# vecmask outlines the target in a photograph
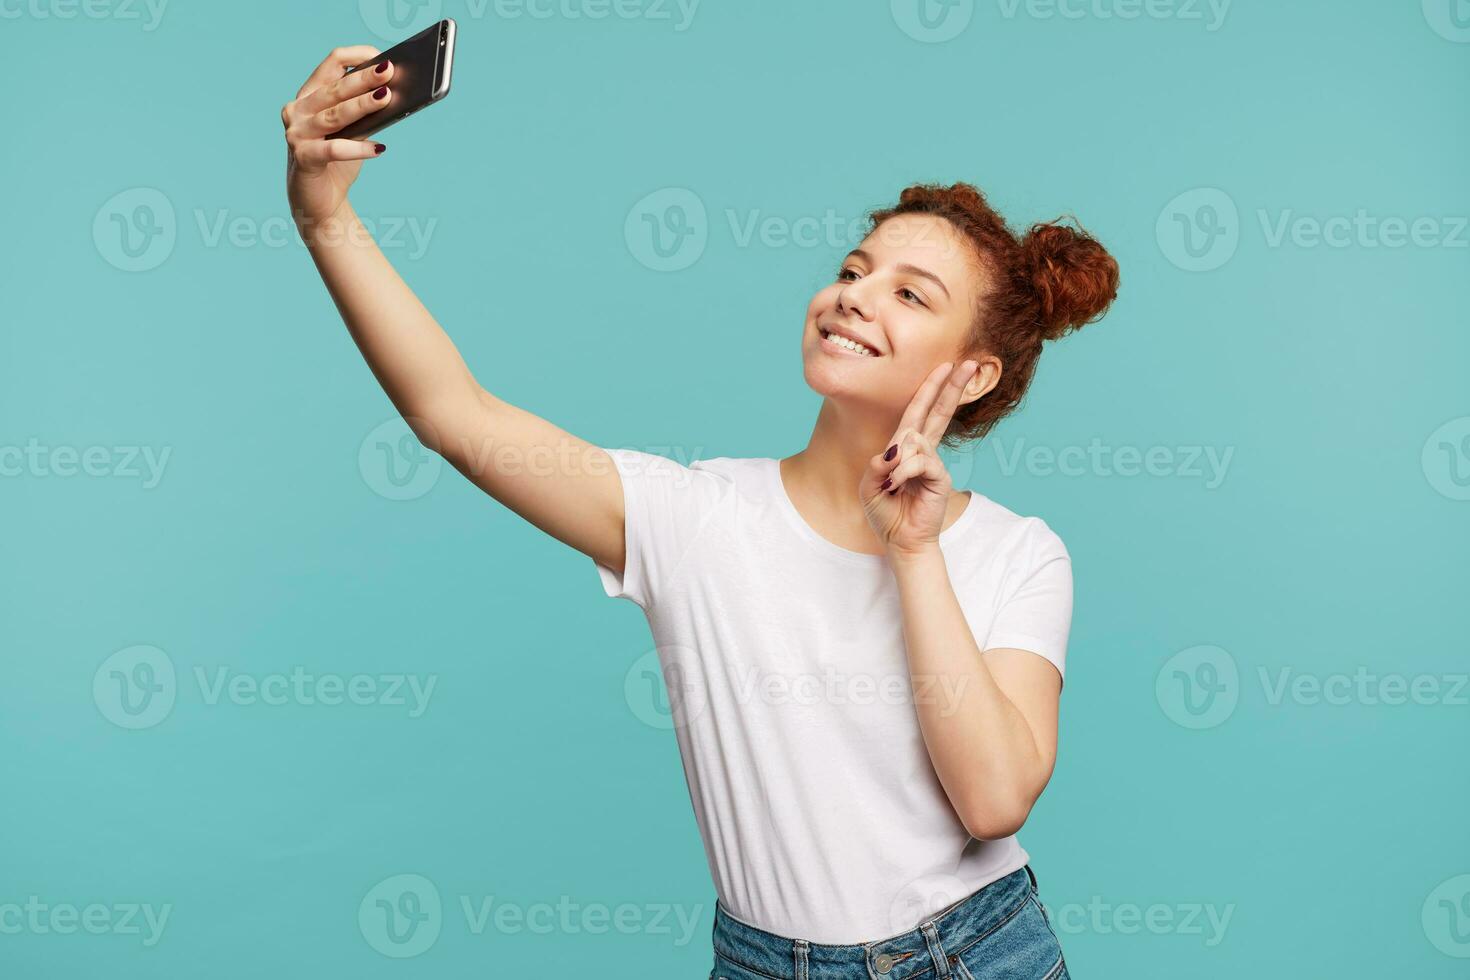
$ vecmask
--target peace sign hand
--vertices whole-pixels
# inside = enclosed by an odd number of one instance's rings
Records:
[[[937,544],[952,488],[951,478],[936,449],[957,407],[965,385],[977,370],[977,362],[968,359],[955,368],[948,362],[937,366],[923,382],[905,411],[886,452],[874,456],[860,481],[859,496],[871,526],[892,556],[916,554]]]

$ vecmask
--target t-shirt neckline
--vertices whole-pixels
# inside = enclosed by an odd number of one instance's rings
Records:
[[[886,563],[886,555],[858,552],[841,546],[827,539],[810,526],[797,509],[787,493],[781,477],[778,458],[767,458],[765,467],[774,495],[781,509],[799,535],[821,551],[835,558],[857,565],[876,566]],[[941,545],[950,543],[973,519],[978,508],[975,491],[967,489],[967,504],[959,516],[951,525],[940,532],[939,541]]]

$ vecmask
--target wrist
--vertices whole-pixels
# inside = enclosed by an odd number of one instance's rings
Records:
[[[309,247],[320,244],[332,245],[345,240],[357,224],[357,217],[349,202],[344,199],[335,209],[323,214],[317,214],[305,208],[293,207],[292,215],[302,241]]]
[[[897,572],[902,572],[931,565],[937,562],[943,565],[943,554],[937,542],[927,542],[920,545],[905,548],[889,547],[887,557],[890,566]]]

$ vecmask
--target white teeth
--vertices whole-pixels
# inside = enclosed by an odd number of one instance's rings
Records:
[[[866,356],[876,356],[876,352],[854,341],[831,332],[827,332],[822,335],[827,339],[836,344]]]

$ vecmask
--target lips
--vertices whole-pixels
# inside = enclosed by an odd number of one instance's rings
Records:
[[[875,346],[859,335],[854,332],[836,325],[824,326],[818,325],[819,334],[825,339],[828,334],[839,336],[861,345],[867,349],[870,356],[882,356]]]

